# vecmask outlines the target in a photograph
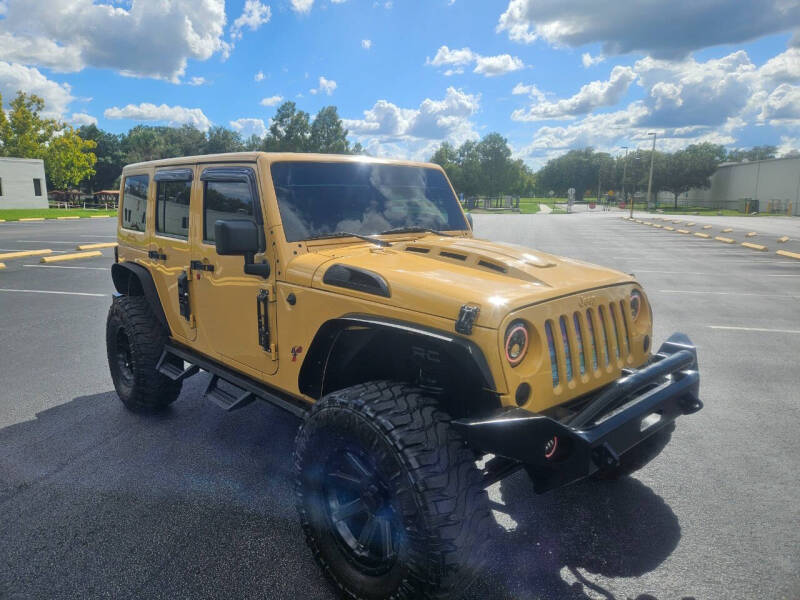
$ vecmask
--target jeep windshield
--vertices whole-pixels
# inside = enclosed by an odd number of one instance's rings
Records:
[[[361,235],[379,235],[387,232],[462,231],[468,228],[456,197],[442,172],[431,168],[383,164],[339,162],[326,163],[314,162],[275,162],[270,168],[286,239],[291,242],[315,238],[340,237],[335,234],[350,232]]]

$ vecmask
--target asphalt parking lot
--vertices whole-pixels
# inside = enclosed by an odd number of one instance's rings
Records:
[[[109,270],[114,252],[105,249],[101,258],[41,266],[37,258],[11,260],[0,274],[0,598],[330,598],[334,597],[307,550],[293,510],[290,460],[297,419],[263,403],[228,415],[200,398],[206,374],[187,381],[181,398],[164,416],[136,416],[125,411],[113,392],[105,358],[104,325],[112,289]],[[561,215],[475,215],[477,236],[517,243],[635,273],[646,289],[654,309],[656,342],[676,331],[686,332],[698,346],[705,410],[681,419],[666,452],[634,477],[614,482],[585,482],[537,497],[523,472],[489,488],[496,520],[488,565],[468,594],[473,599],[606,598],[787,598],[800,598],[800,443],[798,409],[800,374],[800,261],[625,222],[619,213]],[[45,248],[71,252],[77,243],[114,240],[114,220],[0,224],[0,251]],[[757,228],[760,219],[748,219],[747,226]]]

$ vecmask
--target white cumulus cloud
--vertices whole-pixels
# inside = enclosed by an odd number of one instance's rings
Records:
[[[337,85],[336,81],[330,80],[324,77],[325,76],[320,76],[318,82],[319,84],[317,88],[313,88],[309,90],[312,95],[314,94],[323,93],[329,96],[331,96],[336,89]]]
[[[636,80],[636,75],[631,67],[615,66],[612,71],[609,79],[605,81],[593,81],[582,86],[578,93],[569,98],[559,100],[552,102],[545,101],[538,95],[536,103],[526,110],[521,109],[515,110],[512,114],[512,119],[518,121],[529,121],[570,118],[591,112],[598,107],[616,105],[626,94],[631,83]]]
[[[283,99],[283,97],[279,95],[275,95],[263,98],[260,102],[261,105],[266,106],[274,106],[280,103]]]
[[[86,113],[73,113],[69,120],[72,125],[79,127],[85,125],[96,125],[98,121],[95,117]]]
[[[267,127],[262,119],[256,118],[240,118],[240,119],[229,121],[230,127],[239,133],[246,139],[254,135],[262,139],[267,134]]]
[[[254,81],[258,82],[262,81],[265,77],[263,71],[259,70],[254,76]]]
[[[191,125],[203,131],[207,131],[211,127],[211,122],[200,108],[187,108],[180,106],[170,106],[165,104],[157,105],[150,103],[142,103],[137,105],[129,104],[121,108],[115,106],[104,110],[104,117],[108,119],[128,119],[145,122],[159,122],[174,126],[186,124]]]
[[[49,118],[63,118],[68,106],[74,99],[69,84],[56,82],[49,79],[37,69],[18,64],[11,64],[0,60],[0,93],[3,97],[4,102],[8,103],[19,91],[40,96],[45,101],[45,109],[42,115]]]
[[[262,25],[270,21],[271,15],[271,10],[270,6],[263,4],[258,0],[246,0],[242,13],[234,22],[231,28],[231,35],[233,39],[240,39],[242,36],[242,29],[246,27],[251,31],[255,31]]]
[[[497,76],[522,69],[526,66],[523,61],[517,57],[506,54],[491,56],[483,56],[466,47],[459,49],[452,49],[443,44],[437,51],[433,59],[428,58],[425,64],[437,67],[449,67],[443,72],[447,76],[463,73],[463,67],[475,63],[474,72],[488,77]]]
[[[216,53],[225,55],[231,46],[222,39],[226,17],[223,0],[162,0],[158,2],[134,1],[127,7],[106,3],[96,3],[91,0],[5,0],[5,16],[0,22],[0,60],[11,60],[27,65],[39,65],[65,72],[80,70],[88,66],[111,69],[126,75],[157,78],[177,81],[183,76],[188,59],[206,60]]]
[[[372,45],[372,41],[369,39],[362,39],[361,44],[362,48],[365,49],[369,50],[370,49]]]
[[[315,0],[291,0],[291,6],[293,11],[303,14],[307,14],[311,11],[314,1]]]
[[[584,68],[588,68],[595,65],[604,62],[605,58],[602,54],[597,56],[592,56],[590,53],[586,52],[582,54],[582,64]]]

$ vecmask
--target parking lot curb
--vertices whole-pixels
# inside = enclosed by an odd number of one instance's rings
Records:
[[[707,230],[707,229],[711,229],[712,227],[712,225],[706,225],[702,226],[702,229]]]
[[[20,222],[43,221],[46,219],[43,217],[30,217],[28,218],[21,218],[17,220]]]
[[[690,232],[689,230],[683,229],[677,229],[676,231],[681,234],[689,234]]]
[[[710,235],[705,233],[697,232],[696,233],[695,231],[694,236],[706,239],[710,239]]]
[[[758,235],[757,232],[752,231],[745,234],[745,237],[749,238],[754,237]]]
[[[763,245],[751,243],[749,242],[743,242],[740,244],[744,247],[750,248],[754,250],[762,251],[766,251],[767,247]]]
[[[729,233],[733,231],[733,229],[731,228],[724,228],[726,229],[722,229],[722,233]]]
[[[89,218],[111,218],[111,216],[109,215],[90,215]]]
[[[106,243],[102,243],[82,244],[77,246],[76,249],[81,251],[97,249],[104,248],[111,248],[118,247],[118,242],[108,242]]]
[[[103,254],[99,251],[91,251],[89,252],[84,252],[42,257],[40,261],[42,263],[47,263],[58,262],[86,258],[99,257]]]
[[[664,229],[670,231],[674,231],[675,229],[674,227],[670,226],[664,226]]]
[[[64,216],[62,217],[56,217],[56,220],[70,220],[79,219],[82,217],[76,216]]]
[[[721,242],[728,244],[734,244],[735,240],[731,238],[720,236],[716,236],[714,239]]]
[[[42,250],[37,250],[17,251],[0,254],[0,259],[7,259],[22,258],[32,256],[39,256],[53,253],[51,249],[40,249]]]
[[[790,238],[787,236],[783,236],[777,239],[778,244],[779,243],[783,243],[788,242]]]
[[[5,267],[7,266],[3,263],[0,263],[0,270],[7,268]]]
[[[779,250],[775,252],[777,253],[776,254],[786,257],[794,259],[800,260],[800,253],[797,253],[784,250]]]

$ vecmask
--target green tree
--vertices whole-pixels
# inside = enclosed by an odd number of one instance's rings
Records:
[[[263,149],[268,151],[291,152],[305,152],[309,145],[310,133],[309,114],[303,111],[298,111],[294,102],[287,101],[278,108],[263,145]]]
[[[454,188],[458,191],[463,191],[462,174],[458,152],[453,145],[445,141],[438,148],[430,159],[430,162],[440,165],[445,171]]]
[[[120,136],[100,129],[94,124],[81,126],[78,130],[78,134],[82,139],[94,141],[96,145],[94,152],[98,161],[94,164],[95,174],[85,180],[85,188],[90,193],[98,190],[115,188],[116,181],[120,175],[125,162],[125,156],[123,152]]]
[[[0,143],[2,147],[2,153],[6,156],[22,158],[44,158],[48,144],[60,127],[58,121],[41,117],[40,113],[45,109],[44,99],[32,94],[28,95],[22,92],[18,92],[15,98],[11,101],[7,117],[0,121]],[[0,98],[0,111],[3,111],[2,102]]]
[[[771,159],[777,157],[777,147],[772,145],[763,145],[761,146],[755,146],[749,149],[733,149],[727,153],[726,160],[730,162],[754,161],[759,160]]]
[[[243,151],[244,147],[240,134],[222,126],[214,126],[209,130],[205,147],[205,154],[212,154]]]
[[[344,128],[335,106],[328,106],[321,109],[314,118],[310,131],[308,151],[333,154],[348,154],[350,150],[347,138],[348,130]]]
[[[510,192],[511,159],[511,150],[508,146],[506,138],[498,133],[489,133],[478,142],[476,149],[480,164],[480,180],[479,193],[490,196],[498,196],[505,192]]]
[[[95,175],[94,166],[97,158],[92,151],[97,145],[93,140],[83,140],[71,126],[65,126],[60,135],[53,138],[48,145],[44,158],[46,172],[53,188],[63,190],[76,185],[86,178]]]
[[[710,184],[710,177],[716,170],[720,163],[726,159],[727,154],[725,148],[721,145],[706,142],[699,144],[693,144],[672,154],[667,161],[667,170],[669,181],[662,184],[659,180],[659,187],[654,186],[654,190],[667,189],[675,193],[675,208],[677,208],[678,196],[682,193],[694,188],[708,188]]]

